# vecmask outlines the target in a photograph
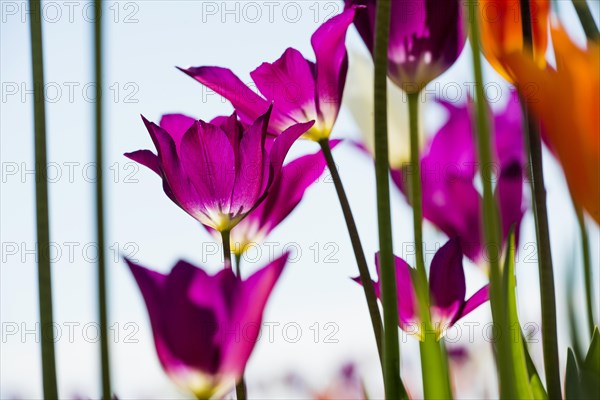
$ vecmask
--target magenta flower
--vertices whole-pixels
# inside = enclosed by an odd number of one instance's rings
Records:
[[[320,177],[326,166],[326,161],[321,151],[300,157],[290,162],[283,167],[280,174],[271,186],[265,200],[261,203],[231,230],[231,247],[233,252],[238,255],[242,255],[249,247],[265,239],[267,235],[281,223],[288,215],[292,213],[302,199],[306,190]],[[214,230],[207,227],[210,232],[220,239],[220,235]],[[332,141],[332,148],[337,145],[340,141]]]
[[[434,256],[431,264],[429,280],[430,300],[430,307],[432,322],[438,340],[444,335],[446,330],[452,326],[459,320],[470,313],[489,299],[488,285],[483,287],[467,300],[465,300],[466,289],[465,278],[462,260],[463,254],[459,238],[453,238],[438,250]],[[410,334],[416,335],[420,340],[425,339],[418,314],[418,302],[411,274],[417,272],[412,268],[401,258],[395,256],[397,286],[399,295],[398,301],[399,324],[401,329]],[[374,285],[377,297],[381,299],[380,281],[376,281]],[[379,254],[376,254],[376,264],[378,276],[380,277]],[[360,283],[359,277],[354,280]]]
[[[406,91],[415,93],[419,91],[428,83],[447,70],[458,58],[466,42],[467,35],[463,11],[463,2],[459,0],[393,0],[391,4],[391,16],[388,55],[388,75],[395,84]],[[355,25],[367,47],[373,53],[374,43],[376,0],[345,0],[346,6],[363,5],[367,7],[356,12]]]
[[[186,212],[203,224],[219,231],[230,230],[248,213],[263,200],[280,171],[286,155],[293,142],[313,126],[311,122],[291,126],[275,139],[267,153],[265,143],[271,107],[245,129],[234,114],[227,118],[221,118],[219,124],[192,120],[184,115],[168,115],[163,117],[159,126],[142,117],[157,150],[158,156],[146,149],[126,154],[127,157],[146,166],[161,176],[165,193]]]
[[[348,65],[345,38],[347,30],[354,18],[355,9],[351,8],[327,21],[313,34],[311,42],[316,56],[316,63],[309,61],[297,50],[289,47],[279,59],[272,63],[263,63],[250,74],[257,88],[264,98],[257,94],[245,84],[229,69],[209,66],[187,68],[182,71],[229,100],[237,111],[242,121],[249,124],[264,112],[273,103],[273,111],[269,127],[269,134],[278,135],[293,124],[315,120],[315,124],[304,136],[316,142],[328,138],[338,114],[342,98]]]
[[[485,260],[485,244],[483,240],[483,223],[481,209],[481,195],[476,186],[476,175],[478,171],[478,161],[469,107],[465,105],[457,106],[441,100],[441,103],[449,112],[449,120],[436,134],[425,150],[421,158],[423,216],[449,237],[460,236],[464,253],[473,261],[478,263]],[[523,187],[526,175],[526,161],[523,140],[521,110],[516,92],[513,92],[505,110],[493,115],[494,145],[494,165],[490,166],[496,177],[495,193],[498,203],[501,221],[503,242],[506,243],[510,229],[514,225],[517,244],[520,224],[525,211],[523,193]],[[410,170],[405,169],[396,169],[391,171],[393,180],[408,199],[408,182]]]
[[[185,261],[179,261],[167,276],[126,260],[144,298],[148,311],[158,357],[166,373],[179,385],[189,390],[199,398],[221,397],[230,391],[243,374],[247,362],[260,335],[263,312],[270,294],[281,274],[288,257],[287,253],[255,273],[246,280],[242,280],[235,276],[230,268],[226,268],[213,276]]]

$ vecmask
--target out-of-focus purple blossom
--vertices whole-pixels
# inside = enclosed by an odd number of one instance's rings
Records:
[[[179,261],[168,274],[164,275],[141,266],[131,261],[126,260],[144,298],[150,319],[158,358],[167,374],[179,385],[193,393],[199,398],[221,397],[231,390],[243,374],[246,364],[259,337],[264,309],[271,292],[282,272],[288,257],[287,253],[253,274],[246,280],[242,280],[234,275],[231,268],[225,268],[213,276],[185,261]],[[238,330],[238,334],[232,334],[231,329]]]

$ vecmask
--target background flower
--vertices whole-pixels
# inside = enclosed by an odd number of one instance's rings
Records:
[[[245,281],[235,276],[230,268],[226,268],[213,276],[185,261],[179,261],[167,276],[147,269],[131,261],[126,260],[145,300],[152,328],[157,355],[165,371],[174,381],[200,398],[220,397],[230,391],[243,374],[246,364],[259,337],[264,309],[270,294],[281,274],[288,257],[287,253],[253,274]],[[231,335],[231,329],[238,331]]]
[[[441,2],[437,0],[396,0],[391,2],[390,37],[388,51],[388,76],[401,88],[407,92],[418,92],[427,84],[452,66],[460,54],[466,42],[466,33],[462,2],[458,0],[445,0]],[[374,38],[375,13],[377,0],[345,0],[346,6],[365,5],[366,7],[357,11],[355,24],[363,40],[371,52],[373,52]]]
[[[456,105],[446,101],[439,101],[449,113],[448,120],[433,137],[421,156],[423,211],[423,216],[449,237],[460,236],[465,254],[474,262],[483,262],[485,254],[485,245],[483,239],[483,224],[480,207],[481,195],[477,189],[476,176],[478,169],[477,155],[473,135],[471,113],[468,105]],[[494,148],[494,165],[490,166],[495,174],[496,182],[495,194],[498,200],[502,229],[503,241],[506,241],[511,226],[515,224],[515,232],[518,236],[520,223],[525,211],[524,206],[523,187],[525,183],[526,169],[521,111],[517,93],[513,92],[504,110],[493,114]],[[391,171],[393,180],[408,200],[410,168],[396,169]]]

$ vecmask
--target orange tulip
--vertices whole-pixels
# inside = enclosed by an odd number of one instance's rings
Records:
[[[501,59],[525,97],[531,110],[541,121],[546,135],[564,170],[569,187],[575,202],[586,210],[600,224],[600,98],[600,48],[598,44],[589,42],[586,50],[581,49],[575,45],[561,27],[552,28],[552,37],[557,63],[557,69],[548,68],[542,69],[526,55],[519,53],[514,53]]]
[[[497,72],[510,82],[515,81],[501,61],[501,58],[514,52],[522,52],[524,48],[521,17],[520,0],[479,0],[478,4],[479,10],[479,20],[481,31],[482,50],[486,58]],[[534,58],[538,67],[543,68],[546,64],[545,57],[547,45],[548,25],[548,19],[550,11],[550,0],[531,0],[531,17],[533,29],[534,49]]]

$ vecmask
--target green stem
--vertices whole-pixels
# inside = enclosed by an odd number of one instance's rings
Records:
[[[242,278],[241,271],[241,265],[242,255],[236,252],[235,255],[236,273],[236,274],[240,279]]]
[[[225,230],[221,232],[221,233],[223,248],[224,264],[224,268],[232,268],[231,257],[230,233],[230,231],[229,230]]]
[[[422,198],[419,142],[419,92],[408,93],[411,158],[411,186],[410,195],[413,212],[413,221],[416,263],[416,274],[413,278],[416,288],[419,306],[419,313],[422,326],[423,340],[420,344],[424,397],[430,399],[448,399],[452,398],[451,386],[441,347],[431,321],[428,283],[423,250],[422,213]]]
[[[230,230],[223,230],[221,234],[223,246],[224,268],[232,268],[231,257],[231,245]],[[238,400],[247,400],[247,392],[245,380],[243,374],[242,375],[239,381],[236,385],[236,396]],[[240,270],[241,259],[241,255],[235,254],[236,264],[236,274],[239,279],[241,279]]]
[[[377,195],[378,225],[379,234],[381,282],[384,328],[384,379],[386,400],[394,400],[407,396],[400,378],[400,352],[398,338],[398,318],[396,278],[392,236],[389,180],[389,170],[387,112],[387,74],[391,0],[379,0],[376,4],[374,59],[375,70],[374,83],[374,120],[375,142],[375,164]]]
[[[367,304],[375,337],[379,356],[381,362],[383,361],[382,334],[382,322],[375,292],[360,238],[347,196],[338,171],[333,158],[328,138],[319,142],[334,184],[344,216],[358,267],[359,273]]]
[[[32,13],[30,17],[32,66],[34,89],[34,134],[35,156],[35,176],[36,213],[38,260],[38,287],[40,322],[43,389],[44,399],[58,399],[53,328],[53,317],[50,247],[47,178],[46,169],[47,162],[46,151],[46,132],[44,88],[43,53],[41,18],[41,5],[39,0],[29,0],[29,6]]]
[[[490,127],[484,90],[481,57],[480,51],[481,47],[480,42],[476,0],[468,2],[471,45],[475,82],[476,125],[474,134],[476,138],[479,158],[479,166],[483,190],[483,209],[484,233],[488,259],[490,267],[490,299],[493,318],[495,326],[499,328],[498,335],[496,339],[496,360],[499,373],[500,395],[505,398],[513,398],[514,388],[508,350],[505,342],[510,334],[506,321],[506,311],[503,306],[502,278],[500,267],[500,250],[501,246],[498,210],[492,187],[492,161]]]
[[[600,33],[594,19],[588,4],[586,0],[572,0],[575,9],[579,19],[581,23],[587,38],[591,41],[600,41]]]
[[[550,243],[550,239],[545,186],[543,174],[542,145],[537,124],[525,109],[524,115],[525,127],[525,134],[528,145],[530,168],[530,176],[533,188],[532,197],[536,226],[536,230],[539,258],[539,273],[542,315],[542,334],[544,361],[547,388],[549,397],[553,399],[561,398],[560,368],[559,363],[558,348],[556,307],[553,266]],[[521,0],[521,13],[523,36],[526,51],[530,52],[534,49],[530,5],[529,0]]]
[[[236,399],[239,400],[246,400],[247,398],[247,389],[245,381],[244,376],[242,376],[237,384],[235,389],[236,391]]]
[[[98,307],[100,331],[101,375],[103,399],[108,400],[112,398],[108,341],[108,322],[106,276],[105,239],[105,231],[103,173],[103,113],[101,89],[103,85],[102,60],[102,8],[100,0],[94,0],[94,7],[95,16],[94,21],[94,48],[96,96],[95,105],[95,160],[97,168],[96,193],[96,217],[98,252],[97,288],[98,292]]]
[[[581,246],[584,270],[585,297],[586,305],[586,311],[588,326],[591,339],[595,325],[594,321],[593,302],[592,275],[590,251],[590,244],[585,222],[585,217],[582,209],[577,206],[575,206],[581,238]]]

